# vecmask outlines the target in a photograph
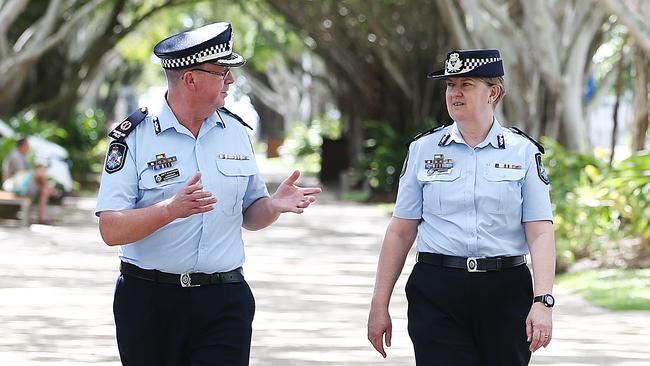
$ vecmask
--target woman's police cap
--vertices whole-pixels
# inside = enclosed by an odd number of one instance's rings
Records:
[[[154,52],[161,60],[161,66],[166,69],[186,68],[190,66],[207,62],[226,67],[236,67],[241,66],[246,62],[243,57],[232,50],[232,28],[230,23],[223,22],[219,22],[177,34],[169,37],[159,42],[154,48]]]
[[[436,79],[441,79],[458,76],[475,77],[497,77],[505,75],[502,60],[499,51],[495,49],[478,49],[476,50],[458,50],[449,52],[447,55],[444,69],[429,73],[426,77]]]

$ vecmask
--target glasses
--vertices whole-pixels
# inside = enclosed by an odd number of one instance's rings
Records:
[[[198,68],[194,68],[187,71],[200,71],[215,75],[216,75],[220,77],[224,80],[226,79],[230,72],[230,69],[226,69],[226,71],[224,72],[212,71]]]

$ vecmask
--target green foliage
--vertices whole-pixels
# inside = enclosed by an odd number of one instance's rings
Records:
[[[388,122],[371,121],[366,124],[368,135],[366,142],[366,155],[361,161],[361,166],[364,170],[370,186],[374,193],[382,194],[396,191],[401,171],[407,151],[407,143],[419,132],[426,130],[438,124],[433,121],[427,120],[406,131],[398,132]]]
[[[283,159],[288,160],[292,163],[299,163],[307,174],[319,174],[321,163],[321,157],[323,138],[327,138],[333,140],[340,139],[342,135],[342,124],[340,120],[327,116],[313,120],[309,126],[303,123],[296,123],[284,139],[283,145],[279,149]]]
[[[84,112],[76,112],[71,119],[64,124],[67,133],[65,137],[56,142],[66,147],[70,156],[71,164],[71,173],[77,188],[92,186],[97,183],[97,175],[101,173],[103,165],[103,159],[107,148],[105,130],[106,122],[104,114],[101,110],[95,110],[89,109]]]
[[[641,238],[642,242],[647,244],[650,240],[650,228],[648,222],[650,211],[647,204],[648,194],[650,187],[650,155],[647,151],[632,156],[611,168],[603,161],[592,155],[568,152],[553,140],[546,138],[542,140],[547,149],[545,163],[551,182],[551,197],[553,203],[559,268],[563,269],[578,259],[587,257],[604,258],[610,254],[620,252],[620,243],[623,238]]]
[[[572,291],[582,296],[588,300],[596,304],[612,310],[650,310],[650,269],[629,270],[619,269],[610,269],[606,270],[592,270],[575,273],[565,274],[558,276],[558,281],[559,285]]]

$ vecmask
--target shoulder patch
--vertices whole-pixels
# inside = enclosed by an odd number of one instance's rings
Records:
[[[243,125],[251,130],[253,130],[253,128],[251,126],[244,122],[244,121],[241,117],[225,108],[226,107],[221,107],[223,108],[219,108],[218,111],[221,111],[235,118],[236,119]]]
[[[439,131],[443,129],[446,126],[439,126],[420,133],[415,136],[406,144],[407,148],[411,145],[411,143],[415,141],[420,138]]]
[[[550,183],[548,177],[547,173],[543,165],[541,153],[537,153],[535,154],[535,158],[537,169],[538,175],[540,179],[544,183],[547,185]]]
[[[137,126],[140,123],[144,120],[148,113],[148,109],[146,107],[142,107],[133,113],[122,122],[114,129],[108,135],[117,141],[122,142]]]
[[[128,150],[128,146],[121,141],[114,141],[109,145],[105,163],[105,171],[110,174],[121,170],[124,166],[126,158],[126,154]]]
[[[529,140],[537,147],[542,154],[544,154],[545,150],[543,146],[538,142],[534,139],[516,127],[510,127],[509,130],[528,139]]]
[[[407,153],[405,159],[403,163],[403,166],[399,177],[402,178],[405,173],[407,169],[407,165],[410,153],[410,151],[411,150],[407,149]]]

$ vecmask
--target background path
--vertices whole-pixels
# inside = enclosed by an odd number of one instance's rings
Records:
[[[324,194],[319,203],[302,215],[283,215],[273,227],[257,232],[244,232],[247,249],[246,276],[255,294],[257,303],[251,360],[251,366],[337,365],[344,366],[386,365],[395,366],[414,365],[411,346],[406,329],[406,307],[404,285],[415,256],[410,255],[393,297],[391,308],[394,324],[393,346],[388,350],[389,358],[383,361],[366,340],[367,313],[372,291],[377,257],[389,216],[376,207],[338,201],[330,194]],[[32,225],[29,229],[0,226],[0,366],[48,365],[119,365],[112,314],[112,294],[118,266],[115,250],[102,244],[93,213],[94,199],[69,199],[65,206],[51,208],[61,221],[59,226]],[[557,288],[554,340],[550,347],[536,353],[531,365],[602,365],[615,366],[650,365],[650,312],[610,313]]]

